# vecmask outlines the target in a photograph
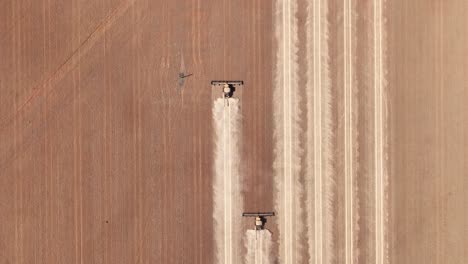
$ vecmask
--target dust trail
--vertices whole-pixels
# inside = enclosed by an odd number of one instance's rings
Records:
[[[307,131],[306,158],[306,171],[305,178],[306,182],[307,214],[309,264],[333,263],[333,245],[332,228],[333,224],[332,209],[333,196],[332,189],[334,182],[332,176],[333,175],[331,149],[332,134],[331,127],[331,84],[329,72],[328,34],[328,1],[308,1],[306,25],[307,29],[307,74],[308,78],[306,83]]]
[[[375,109],[374,122],[375,140],[374,144],[375,176],[375,229],[376,257],[375,264],[381,264],[388,263],[388,253],[386,237],[386,228],[388,220],[387,211],[387,193],[386,189],[388,182],[388,178],[386,170],[386,136],[385,132],[386,124],[385,93],[385,74],[384,70],[385,48],[384,22],[382,17],[384,0],[373,0],[374,12],[374,63],[374,99]]]
[[[240,263],[241,226],[239,219],[242,212],[242,200],[240,196],[241,177],[239,172],[240,152],[239,148],[240,140],[240,116],[239,99],[231,98],[226,102],[224,98],[215,100],[213,108],[213,117],[215,133],[215,144],[214,185],[214,208],[213,212],[214,222],[214,232],[216,247],[216,263],[233,264]]]
[[[272,264],[273,262],[272,254],[271,250],[272,244],[272,240],[271,233],[267,229],[263,230],[248,230],[246,233],[246,251],[247,253],[245,259],[245,264]]]
[[[281,263],[290,264],[301,263],[301,250],[303,246],[299,241],[299,235],[303,233],[304,225],[301,215],[300,201],[302,196],[302,188],[299,180],[300,160],[303,150],[298,138],[301,134],[300,119],[301,114],[299,109],[300,97],[298,92],[297,73],[298,62],[297,55],[298,46],[297,35],[297,5],[296,0],[277,0],[275,6],[275,32],[278,45],[276,60],[276,69],[273,98],[274,112],[274,157],[275,199],[275,204],[278,215],[279,243],[279,256]]]

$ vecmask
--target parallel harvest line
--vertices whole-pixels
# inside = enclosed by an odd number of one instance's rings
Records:
[[[293,219],[292,220],[293,214],[292,202],[294,198],[294,191],[292,183],[292,126],[293,128],[291,113],[291,50],[291,26],[290,22],[291,18],[291,4],[289,0],[285,0],[283,3],[283,56],[284,60],[283,67],[283,116],[284,122],[283,126],[284,130],[283,138],[284,150],[284,173],[285,177],[284,192],[284,215],[285,221],[284,225],[285,233],[284,251],[285,257],[285,263],[293,263],[293,233],[292,229]]]
[[[333,228],[332,205],[333,194],[331,188],[333,182],[330,149],[332,132],[330,128],[330,106],[331,89],[329,77],[328,30],[328,2],[320,0],[309,1],[307,21],[307,77],[308,75],[306,93],[307,103],[307,157],[306,179],[307,187],[307,213],[309,256],[309,263],[321,264],[326,263],[332,263],[334,257],[332,232]]]
[[[353,196],[354,192],[353,179],[353,146],[352,142],[353,136],[352,131],[353,127],[352,112],[352,89],[352,50],[351,33],[352,27],[351,18],[351,0],[344,0],[344,80],[344,100],[345,104],[344,113],[344,141],[345,149],[344,147],[345,161],[344,165],[345,179],[345,249],[346,263],[353,264],[354,259],[353,252],[353,241],[354,237],[353,232],[354,227],[353,222]]]
[[[263,245],[262,240],[263,242],[263,236],[260,236],[259,241],[260,241],[259,246],[259,251],[257,251],[259,256],[259,262],[257,263],[262,264],[263,264]]]
[[[314,118],[313,125],[314,123],[314,167],[315,191],[314,189],[315,197],[315,215],[316,219],[315,224],[315,252],[316,256],[315,263],[320,264],[323,262],[323,240],[323,217],[322,213],[323,209],[323,203],[322,199],[323,195],[322,184],[322,121],[321,117],[322,113],[321,76],[321,27],[320,18],[321,10],[320,0],[318,1],[314,1],[314,22],[313,29],[314,51],[316,51],[314,55],[314,71],[313,75],[314,77]]]
[[[374,0],[374,81],[374,96],[375,112],[374,116],[375,144],[374,156],[375,162],[375,207],[376,211],[375,218],[376,226],[375,224],[376,264],[384,264],[384,253],[385,249],[384,232],[384,194],[383,147],[383,105],[382,64],[382,0]]]
[[[227,132],[226,123],[230,121],[226,119],[226,108],[224,108],[223,111],[223,150],[224,150],[223,155],[224,159],[223,170],[224,191],[226,192],[227,186],[227,180],[228,178],[226,174],[228,173],[227,164],[228,158],[227,156],[229,151],[227,148]],[[227,200],[230,195],[226,193],[224,193],[224,260],[225,258],[224,263],[227,264],[229,263],[229,257],[227,253],[229,249],[229,246],[227,240],[228,235],[227,232],[228,228],[228,224],[227,221],[228,217],[227,213],[229,209],[228,208]]]
[[[239,130],[240,124],[240,115],[238,105],[238,100],[230,98],[228,103],[222,98],[215,100],[213,108],[215,135],[216,133],[215,146],[214,186],[213,199],[214,204],[213,213],[215,230],[214,234],[216,245],[216,263],[230,264],[239,263],[239,258],[240,226],[238,221],[236,221],[234,215],[238,213],[242,210],[242,204],[239,196],[241,191],[239,183],[241,181],[238,169],[239,161],[239,150],[238,145],[240,138]]]
[[[216,134],[215,169],[215,181],[214,200],[215,204],[214,211],[214,218],[216,226],[215,235],[218,247],[217,254],[217,263],[223,263],[227,264],[231,263],[231,257],[229,254],[231,246],[229,243],[230,241],[230,201],[229,184],[230,174],[229,167],[230,159],[229,155],[231,150],[229,139],[231,135],[229,129],[231,119],[222,99],[219,99],[214,102],[214,115]]]
[[[232,221],[231,223],[232,215],[232,194],[233,196],[232,187],[232,159],[231,155],[232,151],[231,138],[232,134],[231,125],[231,106],[229,106],[228,109],[228,132],[227,136],[228,146],[227,152],[228,150],[228,173],[229,177],[224,180],[228,183],[226,191],[228,199],[228,206],[226,210],[228,214],[228,224],[229,230],[228,235],[229,243],[228,241],[229,247],[228,249],[229,255],[228,263],[232,263],[233,256],[232,253],[233,244],[232,243],[232,234],[233,236],[232,227]]]

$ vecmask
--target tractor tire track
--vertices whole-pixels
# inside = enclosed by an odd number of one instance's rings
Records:
[[[357,109],[355,105],[357,101],[356,94],[357,88],[355,84],[355,76],[353,66],[355,64],[354,51],[355,34],[354,11],[354,2],[351,0],[344,0],[343,18],[344,63],[344,83],[343,87],[344,105],[344,157],[345,197],[345,259],[347,264],[358,263],[358,251],[356,246],[357,236],[359,232],[358,220],[359,202],[357,194],[358,188],[356,170],[358,166],[357,151],[357,130],[355,114]]]

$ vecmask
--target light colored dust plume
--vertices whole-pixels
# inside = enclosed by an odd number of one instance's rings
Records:
[[[329,25],[328,18],[328,1],[308,1],[307,18],[306,24],[307,28],[307,80],[306,87],[307,127],[306,136],[307,140],[306,149],[306,171],[305,175],[306,189],[306,210],[309,263],[323,264],[322,263],[333,263],[333,236],[332,232],[333,222],[332,209],[333,197],[332,188],[334,184],[332,162],[332,148],[331,144],[333,132],[331,128],[331,84],[329,70],[328,29]]]
[[[271,249],[272,251],[272,237],[270,231],[266,230],[248,230],[246,233],[246,240],[245,238],[247,256],[246,254],[245,258],[245,264],[273,264],[273,259]]]
[[[240,217],[242,213],[242,200],[240,195],[241,189],[241,179],[239,171],[240,155],[239,145],[240,141],[241,126],[240,122],[241,118],[239,104],[239,100],[231,97],[227,100],[221,98],[214,101],[213,110],[213,119],[215,132],[214,171],[214,190],[213,195],[214,207],[213,211],[214,223],[214,232],[216,247],[216,263],[231,264],[236,264],[241,262],[240,254],[241,236],[242,230],[241,228]]]
[[[388,222],[388,179],[387,164],[388,160],[387,141],[387,122],[386,81],[386,67],[385,63],[386,57],[386,37],[384,11],[385,7],[385,0],[373,0],[374,12],[373,20],[374,24],[374,100],[375,104],[374,127],[375,133],[374,137],[375,141],[374,145],[375,147],[374,153],[375,157],[375,208],[376,212],[375,217],[375,224],[376,257],[375,264],[384,264],[389,263],[388,254],[388,234],[387,230]]]
[[[304,224],[300,202],[302,197],[302,187],[299,180],[300,164],[303,148],[300,138],[301,132],[300,120],[301,112],[299,107],[301,99],[299,92],[297,73],[298,63],[297,53],[298,49],[297,22],[297,0],[277,0],[275,6],[275,31],[278,48],[276,59],[274,90],[273,94],[274,124],[274,157],[275,199],[275,205],[278,219],[279,239],[279,258],[281,263],[288,264],[301,263],[301,252],[304,246],[299,240],[304,231]]]

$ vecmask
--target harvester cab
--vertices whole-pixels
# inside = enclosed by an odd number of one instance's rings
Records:
[[[241,215],[244,217],[255,217],[255,230],[263,230],[266,222],[266,217],[276,216],[274,212],[246,212]]]
[[[233,95],[237,88],[243,85],[243,81],[239,81],[221,80],[217,80],[215,81],[211,81],[211,85],[217,87],[221,87],[222,91],[222,96],[225,100],[228,106],[229,104],[229,98],[233,97]]]

